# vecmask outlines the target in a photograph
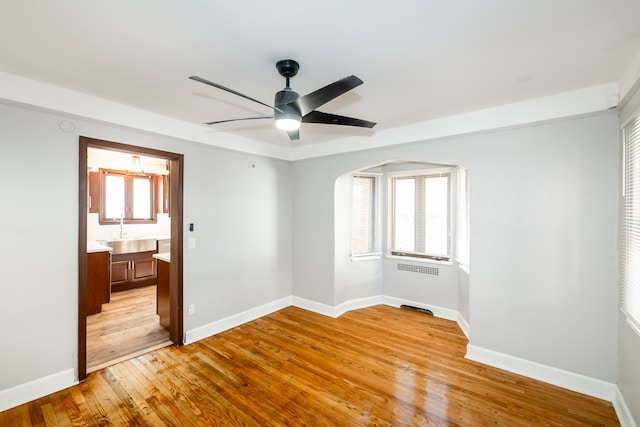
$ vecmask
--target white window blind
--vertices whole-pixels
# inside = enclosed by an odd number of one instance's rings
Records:
[[[457,202],[456,210],[457,216],[456,239],[456,260],[462,265],[469,267],[470,261],[470,218],[469,195],[469,180],[466,168],[458,168],[458,179]]]
[[[640,115],[627,124],[623,129],[624,158],[622,210],[621,227],[621,308],[626,315],[628,321],[640,335]]]
[[[376,224],[376,178],[372,176],[354,176],[352,179],[352,198],[351,221],[351,254],[355,256],[375,253],[376,248],[376,238],[375,234]]]

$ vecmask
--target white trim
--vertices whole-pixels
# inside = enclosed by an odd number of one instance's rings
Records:
[[[176,119],[72,90],[37,81],[6,73],[0,72],[0,100],[65,114],[150,132],[241,152],[287,160],[291,160],[291,148],[255,141],[229,133],[217,132],[213,133],[205,126]]]
[[[488,365],[502,369],[538,380],[570,390],[605,400],[611,402],[614,398],[616,384],[535,362],[469,344],[465,358]]]
[[[617,386],[614,392],[614,397],[612,401],[616,414],[617,415],[621,425],[621,427],[640,427],[635,421],[631,412],[627,405],[625,400],[619,388]]]
[[[633,318],[628,314],[624,311],[625,315],[626,321],[630,328],[635,332],[638,337],[640,337],[640,328]]]
[[[292,305],[312,312],[334,318],[336,318],[349,311],[377,305],[384,304],[382,296],[376,296],[368,297],[346,301],[336,306],[332,306],[320,303],[303,298],[294,296]]]
[[[439,267],[446,266],[453,266],[453,262],[450,257],[450,261],[439,261],[434,259],[424,258],[412,257],[408,255],[404,256],[394,255],[387,253],[384,257],[390,260],[395,260],[405,262],[410,262],[408,263],[414,262],[428,264],[432,264]]]
[[[79,383],[75,377],[74,369],[69,369],[44,377],[0,391],[0,412],[4,411],[66,388]]]
[[[185,344],[189,344],[254,320],[289,306],[296,306],[323,315],[335,318],[349,311],[382,304],[395,307],[399,307],[404,304],[428,309],[432,311],[434,316],[457,322],[464,334],[469,337],[470,328],[468,323],[458,311],[411,300],[388,296],[375,296],[346,301],[336,307],[295,296],[289,296],[185,332]],[[469,344],[465,358],[482,363],[608,401],[612,402],[622,427],[639,427],[635,422],[620,390],[615,384],[483,348]],[[73,369],[71,369],[0,391],[0,412],[58,391],[78,383]]]
[[[522,125],[604,111],[610,108],[612,96],[618,96],[618,82],[613,82],[581,89],[437,119],[429,120],[401,127],[377,130],[371,136],[338,138],[329,142],[291,147],[261,142],[241,137],[231,132],[209,132],[205,126],[178,120],[79,92],[0,71],[1,100],[8,102],[123,126],[211,145],[237,151],[293,161],[342,153],[373,149]]]
[[[470,326],[466,319],[464,317],[460,312],[457,312],[457,318],[456,320],[460,328],[468,340],[470,340]]]
[[[586,88],[494,107],[422,122],[397,128],[376,130],[370,137],[356,137],[342,138],[320,144],[301,145],[291,152],[293,161],[335,154],[393,146],[408,143],[424,141],[512,127],[605,111],[611,107],[610,98],[618,95],[618,82],[612,82]]]
[[[272,313],[292,305],[292,297],[289,296],[242,312],[219,320],[190,330],[185,332],[184,343],[189,344],[241,325]]]
[[[382,252],[375,252],[371,253],[354,255],[351,255],[350,258],[352,262],[367,261],[376,260],[380,260],[382,257]]]
[[[458,264],[459,270],[463,271],[464,272],[468,275],[470,275],[470,268],[468,265],[460,263],[460,262],[456,260],[456,261]]]
[[[371,296],[373,297],[359,298],[361,299],[349,300],[344,302],[335,307],[336,316],[333,317],[338,317],[346,312],[359,309],[383,304],[383,296]]]
[[[434,316],[457,322],[458,316],[458,311],[446,308],[411,300],[401,298],[386,296],[382,297],[383,304],[388,305],[394,307],[399,307],[402,305],[408,305],[416,307],[428,309],[432,312]]]
[[[292,305],[296,307],[334,318],[338,317],[335,307],[303,298],[294,296],[292,298]]]

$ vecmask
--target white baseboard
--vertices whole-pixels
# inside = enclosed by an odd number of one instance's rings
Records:
[[[397,307],[408,305],[429,309],[437,317],[456,321],[468,339],[470,330],[468,322],[455,310],[389,296],[376,296],[347,301],[337,306],[331,306],[295,296],[289,296],[185,332],[184,344],[189,344],[259,318],[292,305],[320,314],[335,318],[349,311],[381,304]],[[639,427],[635,422],[617,385],[604,381],[497,352],[468,344],[466,358],[578,392],[612,402],[621,423],[622,427]],[[73,368],[4,390],[0,390],[0,412],[71,386],[78,383]]]
[[[69,387],[78,383],[75,377],[75,373],[74,369],[70,369],[41,378],[0,391],[0,412],[34,400],[47,395]]]
[[[640,427],[635,421],[627,405],[621,392],[618,387],[616,387],[613,400],[612,402],[616,413],[620,422],[621,427]]]
[[[470,338],[470,326],[466,319],[464,318],[462,314],[458,312],[458,315],[456,320],[459,326],[464,334],[468,341]]]
[[[293,306],[301,308],[319,314],[334,318],[338,317],[346,312],[358,309],[377,305],[384,304],[383,299],[380,295],[352,300],[350,300],[336,306],[332,306],[320,303],[299,297],[293,297]]]
[[[564,370],[517,357],[468,344],[465,358],[538,380],[570,390],[612,402],[617,388],[615,384],[583,375]]]
[[[184,343],[189,344],[230,329],[259,318],[289,306],[292,305],[292,297],[289,296],[245,311],[219,320],[190,330],[185,332]]]
[[[382,297],[383,304],[395,307],[399,307],[402,305],[408,305],[416,307],[428,309],[432,312],[434,316],[442,318],[449,320],[457,321],[459,316],[457,311],[450,309],[432,305],[410,300],[387,296]]]
[[[335,308],[336,316],[337,317],[349,311],[384,304],[382,296],[374,296],[352,300],[347,301],[340,304]]]
[[[334,318],[339,317],[336,313],[336,307],[321,303],[310,300],[304,298],[293,296],[292,299],[292,305],[303,309]]]

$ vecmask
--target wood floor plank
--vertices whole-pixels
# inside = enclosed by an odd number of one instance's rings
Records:
[[[291,307],[186,346],[163,348],[89,374],[86,382],[19,407],[0,413],[0,425],[48,426],[75,425],[214,426],[277,426],[481,426],[492,425],[515,426],[619,426],[618,419],[610,403],[465,359],[467,341],[455,322],[387,306],[376,306],[349,312],[336,319]]]
[[[160,347],[170,345],[169,331],[161,326],[156,311],[156,286],[152,285],[113,293],[110,302],[102,305],[102,312],[87,317],[87,371],[92,372]]]

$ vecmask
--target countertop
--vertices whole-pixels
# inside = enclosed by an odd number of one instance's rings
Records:
[[[153,254],[152,256],[157,259],[160,260],[170,263],[170,253],[168,252],[164,252],[166,253],[161,253]]]
[[[111,252],[112,248],[108,246],[99,243],[95,241],[88,241],[87,244],[87,253],[105,252],[107,251]]]

